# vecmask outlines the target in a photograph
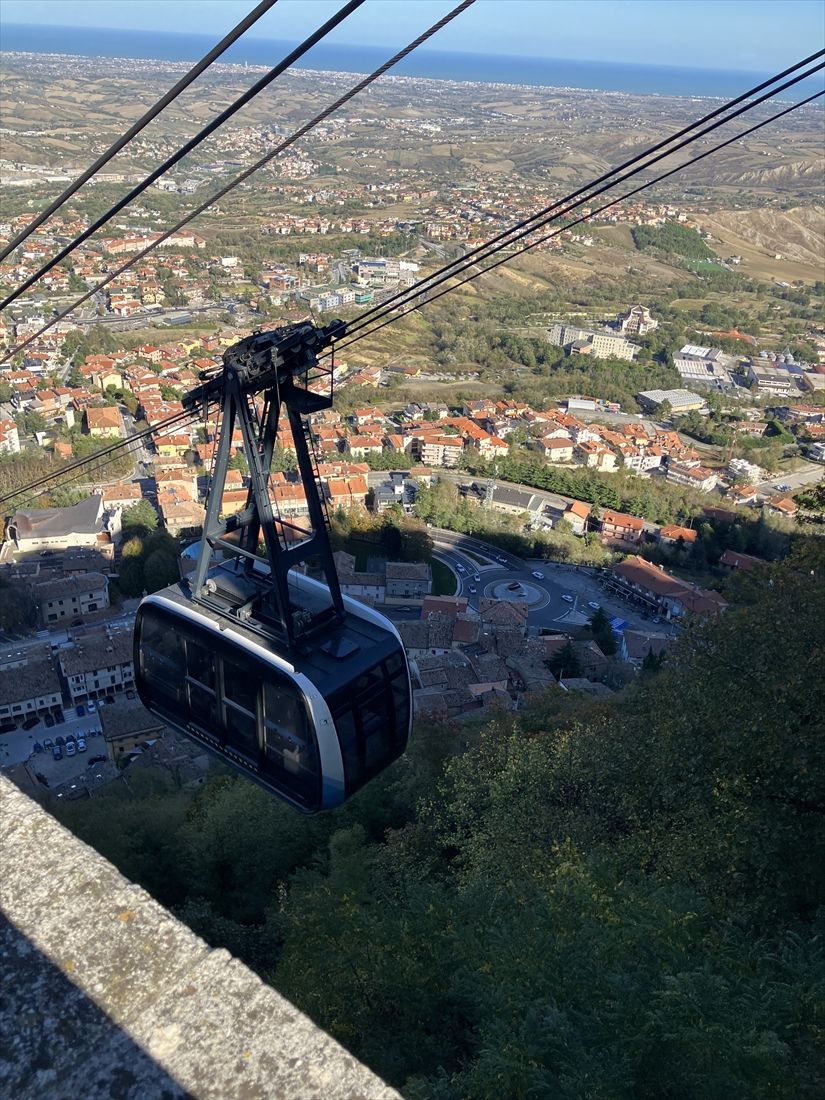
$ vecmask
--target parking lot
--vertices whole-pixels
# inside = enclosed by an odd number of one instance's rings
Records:
[[[30,760],[35,771],[44,775],[51,786],[65,782],[85,772],[92,757],[106,754],[101,728],[100,718],[97,712],[80,716],[72,709],[65,712],[65,722],[49,727],[41,720],[33,728],[26,730],[19,728],[12,732],[0,734],[0,767],[7,767]],[[64,747],[62,760],[54,760],[50,749],[44,748],[44,742],[49,739],[54,743],[59,736],[65,741],[67,735],[86,739],[86,752],[67,756]],[[42,747],[42,751],[35,752],[36,743]]]

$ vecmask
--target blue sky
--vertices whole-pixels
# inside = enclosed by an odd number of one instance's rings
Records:
[[[773,72],[825,45],[825,3],[821,0],[477,0],[476,4],[438,35],[427,48],[544,57],[620,61]],[[209,33],[220,37],[254,6],[255,0],[1,0],[0,17],[6,22]],[[330,41],[394,47],[408,40],[453,6],[452,0],[370,0],[337,30]],[[299,41],[340,6],[343,0],[281,0],[249,32],[250,36]]]

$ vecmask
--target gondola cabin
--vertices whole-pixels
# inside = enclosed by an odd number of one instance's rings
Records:
[[[139,697],[149,710],[237,770],[300,810],[311,813],[337,806],[401,755],[407,746],[411,730],[411,682],[405,651],[394,625],[374,610],[345,597],[345,616],[314,636],[311,647],[304,647],[287,657],[273,636],[232,621],[192,600],[184,581],[143,599],[138,609],[135,630],[135,672]],[[327,592],[324,586],[305,576],[297,579],[302,603]]]

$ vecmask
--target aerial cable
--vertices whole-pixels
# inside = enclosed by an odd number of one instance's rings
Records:
[[[65,259],[151,185],[193,150],[263,90],[365,2],[365,0],[349,0],[338,12],[299,45],[175,152],[109,209],[27,279],[0,303],[0,311],[10,304],[59,263]]]
[[[278,0],[263,0],[199,61],[162,97],[46,208],[31,221],[14,239],[0,250],[0,262],[24,241],[135,137],[209,67],[222,54],[273,6]]]
[[[516,252],[502,257],[488,267],[474,272],[453,286],[448,287],[405,312],[414,312],[450,292],[512,260],[574,226],[588,221],[596,214],[601,213],[695,164],[709,156],[775,122],[794,111],[824,96],[825,91],[820,91],[733,136],[677,166],[648,181],[544,236],[528,243]],[[166,419],[153,426],[84,458],[71,463],[61,469],[27,484],[0,498],[0,504],[36,489],[76,469],[80,468],[130,445],[136,440],[159,433],[188,419],[194,419],[195,414],[188,410]],[[364,335],[371,335],[407,314],[397,313]]]
[[[741,103],[803,67],[825,55],[825,50],[820,50],[724,104],[695,122],[631,158],[563,198],[511,226],[494,237],[440,268],[413,286],[397,292],[372,308],[360,314],[348,328],[348,335],[353,336],[376,314],[382,313],[395,302],[459,265],[465,265],[471,258],[531,223],[545,224],[542,220],[550,212],[592,189],[645,158],[650,156]],[[769,94],[774,96],[779,89],[773,89]]]
[[[823,63],[800,74],[715,122],[669,149],[662,152],[645,163],[599,187],[594,192],[592,183],[573,194],[580,195],[585,190],[587,194],[573,202],[566,198],[546,209],[556,211],[545,216],[537,215],[528,219],[490,240],[431,276],[395,295],[372,312],[370,325],[348,327],[348,336],[352,332],[352,337],[336,344],[336,350],[343,350],[357,340],[379,330],[370,326],[390,314],[401,311],[415,299],[515,243],[590,201],[599,195],[635,176],[759,105],[779,92],[811,76],[825,67]],[[519,228],[527,223],[526,228]]]
[[[60,321],[164,242],[209,207],[222,198],[264,165],[298,140],[403,59],[473,4],[476,0],[464,0],[422,34],[368,76],[363,79],[274,149],[266,154],[232,181],[198,206],[144,249],[139,252],[61,312],[57,314],[33,334],[7,352],[0,361],[0,366],[25,348]]]
[[[570,228],[588,221],[596,214],[601,213],[713,154],[761,129],[797,109],[825,95],[825,91],[819,91],[724,141],[708,150],[644,183],[546,235],[530,242],[514,253],[509,253],[488,266],[472,273],[454,285],[445,288],[402,313],[396,313],[362,336],[369,336],[409,313],[414,312],[435,301],[446,294],[512,260]]]
[[[133,443],[149,436],[156,435],[176,426],[183,426],[184,422],[193,419],[195,414],[190,410],[184,410],[159,422],[155,425],[102,448],[92,454],[68,463],[59,469],[42,476],[0,497],[0,505],[23,494],[37,489],[54,480],[125,448],[129,448]]]

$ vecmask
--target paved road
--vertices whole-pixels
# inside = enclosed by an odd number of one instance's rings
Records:
[[[527,599],[529,608],[528,626],[564,631],[583,624],[595,611],[588,605],[594,602],[604,609],[610,617],[617,616],[626,621],[631,628],[666,633],[677,633],[679,628],[667,623],[656,624],[617,596],[606,597],[597,576],[589,569],[538,560],[525,561],[488,546],[483,541],[449,532],[432,530],[438,558],[452,569],[458,580],[458,594],[467,598],[469,606],[477,610],[481,597]],[[519,583],[520,590],[508,590],[507,585]],[[486,559],[483,565],[473,555]]]
[[[796,471],[776,476],[759,484],[757,488],[762,495],[775,495],[784,490],[779,490],[778,485],[789,485],[792,491],[797,491],[807,485],[815,484],[825,478],[825,464],[811,463],[806,463],[804,467]]]

